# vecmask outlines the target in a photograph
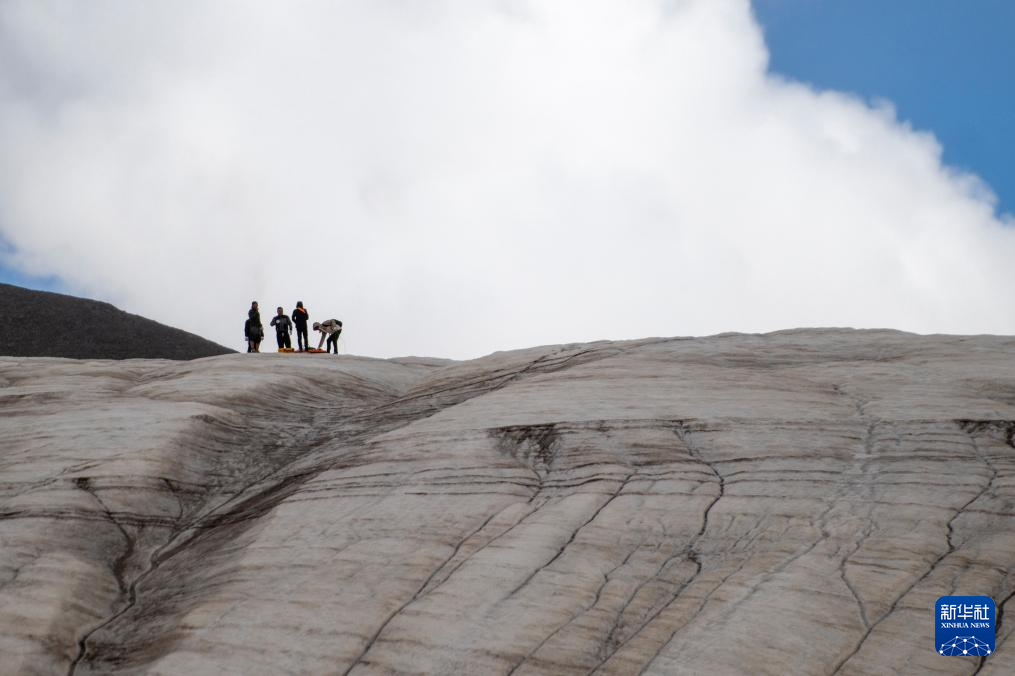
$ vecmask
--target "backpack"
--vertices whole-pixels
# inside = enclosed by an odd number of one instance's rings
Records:
[[[245,320],[245,336],[249,339],[255,341],[255,342],[263,339],[263,328],[259,323],[255,323],[252,319]]]

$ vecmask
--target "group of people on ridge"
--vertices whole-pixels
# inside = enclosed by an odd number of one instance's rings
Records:
[[[279,350],[292,350],[290,334],[295,329],[299,352],[311,350],[308,338],[308,329],[309,313],[300,300],[292,312],[292,318],[286,315],[281,305],[277,309],[277,315],[272,318],[269,325],[275,328]],[[245,325],[245,336],[248,346],[247,352],[260,352],[259,347],[264,337],[264,328],[261,322],[258,303],[253,300]],[[319,331],[321,335],[317,350],[327,341],[327,351],[329,354],[334,346],[334,354],[338,354],[338,339],[342,331],[342,322],[336,319],[329,319],[323,322],[313,322],[312,330]]]

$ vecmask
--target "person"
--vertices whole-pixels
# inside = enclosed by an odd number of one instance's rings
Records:
[[[290,335],[292,324],[288,316],[285,315],[282,307],[277,307],[277,315],[271,320],[270,325],[275,327],[277,340],[279,349],[286,348],[291,349],[291,344]]]
[[[245,334],[248,344],[248,353],[254,352],[255,353],[259,352],[259,346],[264,334],[263,327],[261,323],[257,301],[253,301],[250,309],[248,313],[248,318],[245,323]]]
[[[304,307],[302,301],[298,301],[295,308],[292,313],[292,323],[294,324],[297,337],[299,352],[309,349],[309,344],[307,328],[309,316],[308,312]]]
[[[327,337],[327,350],[330,354],[333,345],[336,356],[338,353],[337,341],[342,331],[342,322],[336,319],[330,319],[320,323],[315,322],[313,325],[313,330],[321,332],[321,338],[318,347],[319,350]]]

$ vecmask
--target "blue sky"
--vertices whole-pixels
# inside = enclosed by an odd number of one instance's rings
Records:
[[[1009,159],[1015,146],[1014,0],[685,0],[677,3],[560,0],[525,3],[298,3],[281,12],[273,0],[251,0],[236,7],[196,0],[119,5],[38,0],[5,0],[0,12],[0,260],[20,260],[42,279],[0,270],[0,280],[91,296],[237,348],[236,318],[255,298],[266,308],[303,301],[315,316],[345,320],[349,351],[380,356],[423,354],[461,358],[538,344],[822,326],[887,327],[923,333],[1015,333],[1015,314],[997,311],[1015,289],[1015,176]],[[998,200],[969,177],[979,175]]]
[[[854,92],[866,98],[887,98],[893,102],[900,118],[911,122],[915,128],[932,131],[944,147],[944,162],[977,174],[991,185],[1004,211],[1015,212],[1015,32],[1015,2],[1007,0],[754,0],[755,12],[764,29],[770,56],[770,69],[821,88]]]
[[[59,280],[56,276],[42,278],[27,276],[4,266],[0,265],[0,283],[6,283],[24,287],[50,291],[61,292],[65,291]]]
[[[945,163],[976,173],[989,184],[999,199],[999,211],[1015,211],[1015,38],[1015,0],[754,0],[755,15],[763,26],[772,71],[812,84],[818,88],[853,92],[867,99],[884,98],[894,102],[899,116],[918,129],[931,131],[943,145]],[[43,289],[61,290],[58,277],[29,277],[0,265],[0,281]]]

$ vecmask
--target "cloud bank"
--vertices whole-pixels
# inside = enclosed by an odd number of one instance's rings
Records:
[[[1004,301],[1015,291],[1015,225],[979,179],[944,166],[936,139],[898,120],[890,105],[807,87],[768,73],[764,38],[746,0],[558,0],[275,2],[9,2],[0,4],[0,233],[7,245],[4,262],[30,274],[58,274],[71,288],[238,348],[247,305],[256,298],[264,309],[304,301],[318,320],[334,316],[346,321],[345,349],[364,354],[469,357],[494,350],[555,342],[822,326],[891,327],[921,332],[1015,333],[1015,316]]]

